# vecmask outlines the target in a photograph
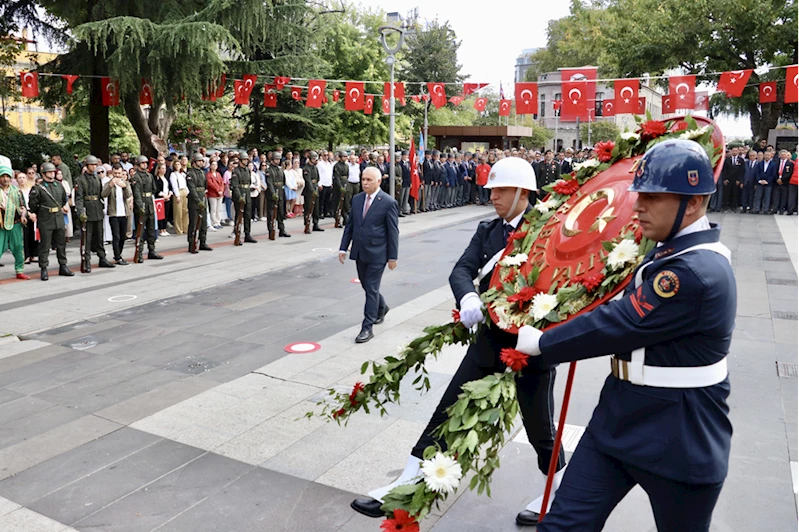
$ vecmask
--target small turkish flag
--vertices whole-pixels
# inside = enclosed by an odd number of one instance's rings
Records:
[[[165,211],[165,198],[158,198],[154,200],[156,216],[157,220],[164,220],[166,216]]]
[[[411,99],[417,103],[419,103],[421,102],[421,98],[420,95],[413,95],[412,94]]]
[[[499,116],[509,116],[511,107],[511,100],[507,99],[501,99],[499,106]]]
[[[567,82],[562,82],[562,90],[565,97],[560,115],[567,119],[574,119],[578,117],[583,120],[588,120],[589,116],[588,111],[588,84],[584,81],[571,81]]]
[[[605,100],[602,104],[602,116],[608,117],[612,117],[616,115],[615,109],[615,105],[614,100]]]
[[[463,92],[464,96],[470,95],[476,91],[488,85],[488,83],[465,83],[463,86]]]
[[[306,107],[317,108],[321,107],[324,95],[324,91],[326,86],[326,80],[309,80],[308,85],[308,96],[306,102]]]
[[[374,99],[374,95],[367,95],[366,97],[365,95],[364,108],[364,114],[371,115],[373,111]]]
[[[515,86],[516,112],[518,115],[531,114],[538,114],[538,92],[537,83],[533,82],[527,82],[525,83],[516,83]]]
[[[662,97],[662,114],[670,114],[674,113],[674,104],[672,98],[673,98],[671,94],[667,94]]]
[[[332,97],[334,102],[338,102],[340,98],[340,90],[334,90],[333,93]]]
[[[560,111],[561,108],[563,104],[563,100],[557,99],[559,100],[553,100],[553,110],[556,112]]]
[[[427,102],[430,98],[429,94],[425,93],[421,95],[421,99],[426,102],[426,100]]]
[[[480,97],[475,100],[474,105],[474,109],[478,111],[479,112],[484,112],[487,104],[488,98],[484,97]]]
[[[276,76],[274,79],[274,83],[276,86],[277,90],[281,90],[285,87],[284,86],[290,83],[291,79],[290,77],[280,76]]]
[[[216,87],[215,97],[218,98],[222,97],[224,94],[226,82],[226,75],[227,74],[223,73],[220,78],[217,88]]]
[[[673,95],[672,100],[673,109],[693,109],[695,104],[695,94],[696,76],[692,75],[684,76],[673,76],[669,78],[669,94]]]
[[[38,72],[20,72],[21,84],[21,92],[23,97],[30,98],[34,98],[39,96],[38,81]]]
[[[445,87],[443,83],[435,83],[429,82],[427,85],[433,105],[438,109],[439,108],[446,105],[447,101],[445,90]]]
[[[405,100],[405,88],[403,82],[394,82],[394,96],[396,99]],[[384,86],[384,97],[389,97],[390,93],[390,83],[385,81]]]
[[[762,103],[775,103],[777,100],[777,92],[776,81],[769,82],[760,83],[759,88],[759,101],[762,105]]]
[[[456,106],[460,105],[464,99],[464,97],[462,96],[454,96],[449,99],[449,102]]]
[[[346,82],[345,91],[345,110],[352,111],[364,110],[364,82]]]
[[[709,97],[707,91],[696,91],[695,94],[695,102],[694,109],[698,111],[709,111]]]
[[[275,84],[264,84],[264,107],[269,108],[273,108],[277,107],[277,89]]]
[[[139,96],[140,105],[153,105],[152,88],[148,80],[142,77],[141,82],[141,87],[140,91]]]
[[[234,80],[234,103],[238,105],[248,105],[250,100],[250,96],[254,87],[257,77],[256,75],[244,75],[244,80]]]
[[[102,99],[102,106],[117,106],[119,103],[119,85],[117,81],[112,81],[110,77],[101,77]]]
[[[290,90],[291,90],[291,97],[295,100],[300,101],[302,98],[302,87],[296,86],[292,86]]]
[[[639,97],[638,100],[638,105],[636,110],[636,114],[643,115],[646,113],[646,98],[644,97]]]
[[[625,79],[614,81],[614,91],[615,97],[614,106],[616,114],[631,114],[636,113],[638,104],[637,100],[639,91],[639,79]]]
[[[73,86],[74,82],[78,79],[79,75],[62,75],[61,77],[67,81],[66,93],[68,94],[68,95],[73,93]]]
[[[390,98],[383,95],[382,100],[382,109],[384,114],[389,114],[390,112]]]
[[[746,70],[741,70],[725,72],[721,75],[717,86],[717,90],[726,93],[727,97],[740,97],[752,73],[751,69]]]
[[[784,103],[796,103],[799,99],[799,68],[796,64],[786,69],[785,96]]]

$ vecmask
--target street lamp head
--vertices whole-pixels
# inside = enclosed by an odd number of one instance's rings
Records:
[[[405,29],[393,26],[381,26],[378,30],[380,33],[381,44],[388,55],[391,56],[397,53],[403,45]],[[386,38],[390,35],[396,32],[398,36],[397,44],[393,47],[389,47]]]

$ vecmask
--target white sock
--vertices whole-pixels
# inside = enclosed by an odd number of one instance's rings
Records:
[[[408,459],[405,467],[401,475],[393,482],[386,486],[378,488],[369,492],[368,495],[382,503],[385,496],[395,487],[404,484],[410,483],[418,477],[421,470],[421,460],[415,456],[411,455]]]
[[[547,512],[548,512],[555,497],[555,494],[560,485],[566,470],[566,465],[561,470],[557,471],[554,476],[550,495],[548,503]],[[527,505],[525,509],[539,514],[541,513],[541,509],[543,502],[543,494]]]

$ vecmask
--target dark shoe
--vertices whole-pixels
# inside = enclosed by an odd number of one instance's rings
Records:
[[[65,265],[61,265],[59,269],[59,275],[62,276],[74,276],[74,272],[68,269],[69,268]]]
[[[401,213],[397,216],[401,217],[405,217],[406,215]]]
[[[538,524],[539,514],[535,512],[527,510],[522,510],[516,517],[516,524],[520,526],[535,526]]]
[[[379,314],[378,318],[375,322],[375,324],[382,324],[386,315],[390,309],[387,305],[385,309],[382,313]]]
[[[113,268],[116,266],[115,265],[107,260],[107,259],[104,258],[99,260],[99,267],[102,268]]]
[[[288,233],[284,231],[283,231],[279,233],[279,237],[290,237],[292,236]]]
[[[249,243],[257,243],[257,239],[256,241],[251,235],[250,237],[249,235],[245,237],[244,242]]]
[[[202,251],[212,251],[213,249],[205,243],[204,243],[200,245],[199,249]]]
[[[41,275],[40,273],[41,279],[42,281],[46,281],[49,279],[49,275],[47,269],[41,269]]]
[[[190,247],[188,251],[191,254],[197,254],[200,252],[196,248]]]
[[[373,332],[371,330],[363,329],[356,338],[355,341],[357,343],[365,343],[372,339],[374,336]]]
[[[380,518],[385,517],[385,513],[380,508],[383,504],[375,499],[370,498],[366,499],[356,499],[351,502],[351,508],[365,516],[373,518]]]
[[[147,257],[149,261],[150,260],[161,260],[164,258],[161,256],[153,251],[154,252],[149,252]]]
[[[117,265],[122,266],[126,266],[130,264],[124,259],[120,258],[115,261]]]
[[[324,232],[324,229],[320,228],[318,225],[314,225],[313,227],[313,231],[318,232]]]
[[[87,273],[85,274],[91,273],[91,264],[89,263],[87,263],[82,273]]]

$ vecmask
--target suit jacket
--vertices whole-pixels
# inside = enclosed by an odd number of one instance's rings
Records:
[[[758,171],[756,181],[764,180],[768,181],[768,185],[772,185],[776,180],[778,172],[778,163],[773,159],[769,162],[767,170],[765,167],[765,160],[758,164]]]
[[[568,174],[572,172],[573,168],[572,163],[565,159],[564,160],[560,162],[560,174]]]
[[[398,260],[398,240],[399,236],[398,223],[398,205],[395,199],[379,189],[364,219],[363,211],[367,195],[363,191],[352,198],[351,214],[344,229],[340,250],[347,250],[351,243],[350,259],[368,263],[384,264],[391,260]]]
[[[748,160],[744,162],[744,166],[743,181],[744,185],[748,186],[752,185],[756,183],[760,165],[757,161],[753,161],[754,163],[752,166],[752,162]]]
[[[725,160],[723,168],[722,179],[727,180],[733,185],[743,181],[744,177],[744,162],[738,157],[730,157]],[[734,159],[737,159],[738,164],[734,164]]]
[[[795,163],[790,159],[786,159],[781,178],[779,174],[779,169],[782,162],[781,160],[777,162],[777,178],[781,179],[784,185],[788,184],[792,175],[793,175]]]

